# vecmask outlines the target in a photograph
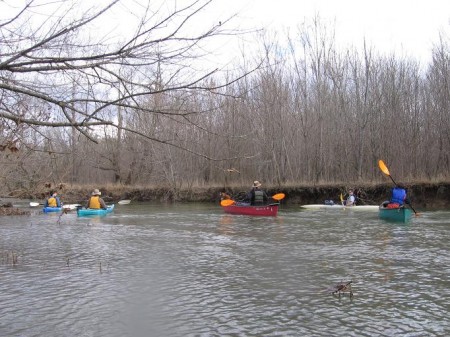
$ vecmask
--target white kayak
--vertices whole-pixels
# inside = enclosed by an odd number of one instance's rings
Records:
[[[363,205],[349,206],[345,206],[337,204],[332,205],[322,204],[312,204],[308,205],[304,205],[300,206],[301,208],[308,209],[337,209],[345,210],[366,211],[378,211],[380,206],[376,205]]]

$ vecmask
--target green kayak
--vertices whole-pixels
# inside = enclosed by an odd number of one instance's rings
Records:
[[[412,212],[411,209],[405,207],[393,208],[388,208],[381,205],[379,208],[379,218],[382,219],[392,221],[400,222],[404,222],[405,223],[409,221],[412,216]]]

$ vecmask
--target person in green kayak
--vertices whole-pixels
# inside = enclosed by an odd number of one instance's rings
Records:
[[[250,202],[250,205],[254,206],[255,205],[262,205],[267,204],[268,198],[268,197],[265,191],[261,189],[261,183],[258,181],[254,181],[251,191],[247,194],[246,200]]]
[[[384,207],[389,208],[397,208],[401,207],[405,204],[410,204],[410,200],[407,196],[407,190],[404,186],[400,185],[398,185],[391,189],[391,197],[389,201],[385,201],[383,204]]]
[[[99,189],[94,189],[90,198],[89,199],[86,204],[86,208],[93,209],[107,209],[107,207],[104,201],[100,196],[101,196],[101,191],[100,193]]]
[[[57,195],[57,191],[53,191],[50,193],[50,197],[46,200],[44,207],[50,207],[54,208],[61,207],[61,203],[60,199]]]

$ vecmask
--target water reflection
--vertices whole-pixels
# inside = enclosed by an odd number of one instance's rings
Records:
[[[11,336],[305,336],[442,335],[450,328],[447,317],[449,309],[450,285],[448,278],[450,223],[449,212],[429,212],[407,224],[391,224],[378,219],[376,214],[349,212],[301,211],[293,207],[280,209],[279,216],[261,218],[225,214],[215,205],[193,204],[181,205],[131,204],[116,209],[113,213],[101,218],[78,218],[75,213],[62,215],[58,224],[55,217],[39,214],[29,217],[4,217],[0,218],[0,293],[0,336]],[[354,296],[333,297],[329,292],[331,285],[351,279]],[[13,265],[11,253],[16,255],[17,261]]]

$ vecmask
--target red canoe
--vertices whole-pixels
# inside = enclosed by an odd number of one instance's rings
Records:
[[[276,216],[278,211],[279,204],[269,204],[271,205],[257,206],[246,206],[238,205],[222,206],[225,212],[231,214],[249,215],[262,216]]]

